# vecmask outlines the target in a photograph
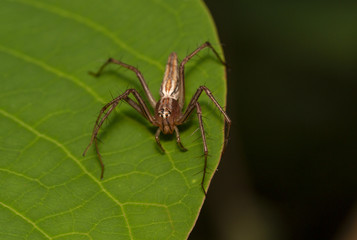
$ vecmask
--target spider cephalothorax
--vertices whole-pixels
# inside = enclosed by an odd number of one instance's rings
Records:
[[[230,129],[231,121],[223,109],[218,103],[208,88],[204,86],[200,86],[192,98],[185,111],[183,111],[185,94],[184,81],[184,67],[187,62],[200,51],[208,46],[223,64],[225,64],[216,51],[209,42],[206,42],[190,54],[179,64],[177,54],[173,52],[169,56],[160,90],[160,100],[156,101],[152,95],[141,73],[137,68],[114,59],[110,58],[103,64],[97,73],[90,73],[95,76],[99,76],[106,65],[113,63],[120,65],[136,73],[137,76],[145,92],[150,104],[155,110],[154,116],[152,116],[146,104],[136,89],[129,89],[104,106],[101,110],[95,124],[90,142],[83,154],[84,156],[93,142],[95,143],[97,154],[102,168],[101,177],[103,179],[104,167],[97,143],[97,135],[101,126],[121,100],[125,101],[143,116],[152,124],[158,127],[155,136],[156,141],[161,150],[164,151],[159,139],[160,132],[167,134],[171,134],[175,131],[178,145],[182,150],[186,151],[181,142],[179,132],[177,126],[183,124],[196,108],[204,149],[204,166],[203,175],[201,183],[202,191],[206,194],[204,183],[206,172],[208,151],[202,118],[201,108],[198,100],[203,90],[224,116],[227,126],[225,141],[226,145]],[[137,101],[135,101],[128,97],[131,93]]]
[[[155,116],[156,123],[157,125],[164,134],[172,134],[174,130],[176,125],[179,125],[177,121],[175,122],[181,111],[178,105],[178,101],[172,98],[162,98],[158,103],[156,107],[157,108]]]

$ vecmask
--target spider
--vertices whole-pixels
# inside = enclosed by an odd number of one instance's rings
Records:
[[[203,176],[201,182],[201,187],[206,197],[207,193],[204,184],[206,174],[208,151],[205,133],[202,118],[202,112],[198,100],[203,90],[223,115],[227,125],[224,147],[227,143],[231,124],[231,120],[206,86],[200,86],[194,94],[185,111],[183,111],[185,96],[185,89],[184,72],[185,64],[200,51],[205,48],[210,48],[222,64],[226,65],[211,44],[207,41],[187,56],[179,63],[177,55],[174,51],[169,56],[160,90],[160,100],[156,101],[149,89],[147,84],[141,72],[137,68],[110,57],[99,69],[97,73],[89,72],[92,76],[99,77],[106,66],[111,63],[117,64],[134,72],[138,78],[144,90],[149,102],[155,113],[152,116],[147,105],[136,89],[128,89],[122,94],[115,98],[104,106],[100,111],[93,129],[90,141],[83,154],[84,157],[89,148],[94,142],[101,167],[101,179],[103,178],[104,170],[104,165],[98,148],[97,137],[99,130],[105,121],[122,99],[126,102],[150,122],[150,123],[158,128],[155,135],[155,139],[160,149],[165,152],[160,142],[159,136],[161,132],[164,134],[169,134],[176,133],[176,139],[178,146],[184,151],[188,150],[182,145],[179,132],[177,126],[185,123],[189,116],[195,109],[198,117],[200,131],[203,142],[204,158],[204,165]],[[137,102],[128,97],[131,93],[137,101]]]

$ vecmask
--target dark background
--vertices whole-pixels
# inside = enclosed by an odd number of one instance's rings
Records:
[[[357,123],[356,104],[357,84],[357,1],[257,0],[205,0],[216,23],[227,61],[231,68],[228,74],[228,101],[227,110],[233,121],[233,125],[230,142],[209,190],[207,198],[196,226],[190,236],[190,240],[210,239],[229,240],[316,240],[320,239],[357,240]]]

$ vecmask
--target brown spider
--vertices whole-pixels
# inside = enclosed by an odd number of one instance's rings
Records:
[[[228,138],[230,129],[231,121],[226,113],[216,100],[209,89],[205,86],[200,86],[192,98],[185,111],[183,110],[185,95],[184,67],[187,62],[201,50],[208,47],[213,51],[221,63],[225,64],[216,51],[209,42],[206,42],[194,51],[183,59],[179,65],[177,54],[173,52],[169,56],[160,90],[160,100],[157,102],[152,95],[142,74],[137,68],[114,59],[110,58],[102,65],[97,73],[89,72],[97,78],[109,63],[115,63],[135,72],[145,92],[150,104],[155,110],[155,115],[152,116],[147,106],[138,92],[134,89],[128,89],[122,94],[115,98],[104,106],[101,110],[95,124],[90,141],[83,154],[83,157],[94,141],[97,153],[101,166],[101,179],[103,178],[104,170],[104,165],[99,150],[96,137],[103,123],[121,100],[125,101],[149,121],[153,125],[159,127],[156,132],[155,137],[157,144],[163,152],[165,151],[162,146],[159,139],[160,132],[167,134],[172,134],[175,130],[178,146],[184,151],[188,150],[182,145],[177,126],[183,124],[188,118],[195,108],[197,113],[201,135],[203,140],[204,156],[204,167],[201,185],[203,191],[206,196],[206,191],[204,187],[204,182],[206,173],[207,163],[208,151],[202,118],[201,108],[198,100],[203,90],[224,116],[227,123],[227,128],[224,145],[226,145]],[[129,98],[129,94],[133,94],[137,102]]]

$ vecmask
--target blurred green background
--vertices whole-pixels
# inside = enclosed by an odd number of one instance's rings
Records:
[[[323,239],[346,240],[357,240],[357,120],[356,107],[357,73],[357,1],[255,0],[205,0],[217,25],[227,62],[232,67],[228,74],[228,101],[227,110],[233,121],[232,135],[227,149],[212,183],[207,199],[198,222],[189,239],[250,240],[311,240]]]

